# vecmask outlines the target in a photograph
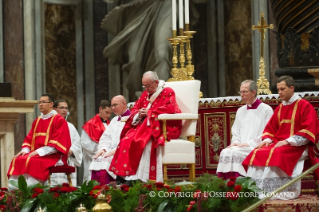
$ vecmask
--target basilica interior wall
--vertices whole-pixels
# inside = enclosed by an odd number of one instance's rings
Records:
[[[77,126],[77,117],[76,79],[76,58],[75,25],[75,6],[68,5],[44,4],[45,18],[44,24],[45,38],[45,64],[46,92],[51,94],[56,99],[65,99],[68,103],[70,115],[67,120]]]
[[[225,53],[225,87],[227,96],[231,96],[238,95],[240,84],[243,80],[249,79],[253,79],[252,62],[252,54],[251,17],[251,0],[240,0],[236,1],[228,0],[224,0],[224,15]]]
[[[24,100],[25,96],[24,83],[24,45],[23,41],[24,37],[23,28],[23,19],[22,0],[11,0],[9,1],[4,1],[3,4],[3,33],[4,45],[3,49],[4,61],[4,81],[11,83],[12,92],[12,96],[17,100]],[[15,140],[14,144],[16,153],[21,149],[21,145],[23,141],[26,134],[25,129],[25,115],[21,114],[15,126],[14,132]]]

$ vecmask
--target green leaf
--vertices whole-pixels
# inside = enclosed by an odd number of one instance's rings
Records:
[[[18,188],[18,182],[14,180],[10,180],[9,183],[10,184],[15,187]]]
[[[236,180],[236,184],[244,184],[244,183],[249,181],[250,179],[251,181],[250,177],[237,177]]]
[[[164,212],[165,208],[169,202],[169,200],[166,200],[160,204],[158,208],[157,212]]]
[[[39,183],[36,184],[33,184],[28,186],[27,189],[28,189],[28,193],[32,193],[34,188],[40,187],[39,188],[43,186]]]
[[[18,186],[19,190],[21,190],[24,194],[25,195],[29,195],[30,193],[28,192],[27,185],[26,181],[23,175],[20,175],[18,179]]]
[[[32,208],[33,206],[34,208],[37,199],[33,198],[34,199],[30,199],[26,200],[25,204],[24,205],[21,209],[20,212],[30,212]]]

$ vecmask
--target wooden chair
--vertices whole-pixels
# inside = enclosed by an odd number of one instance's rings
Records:
[[[71,173],[74,173],[75,171],[75,167],[67,165],[62,165],[64,166],[56,166],[49,168],[49,171],[50,175],[48,181],[49,181],[49,185],[51,186],[51,182],[50,178],[52,173],[64,173],[68,176],[67,177],[69,184],[69,186],[72,187]]]

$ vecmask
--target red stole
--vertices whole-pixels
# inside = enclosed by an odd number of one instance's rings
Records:
[[[134,106],[131,110],[131,114],[124,127],[121,134],[121,139],[116,152],[114,156],[109,170],[120,176],[127,176],[136,174],[137,169],[146,144],[152,139],[152,144],[150,168],[150,180],[156,180],[156,147],[159,145],[164,145],[165,141],[162,130],[162,124],[158,119],[158,115],[167,113],[168,114],[173,114],[181,112],[176,102],[174,90],[166,86],[154,101],[148,111],[148,118],[151,126],[147,126],[147,118],[144,119],[143,122],[135,126],[132,125],[133,117],[137,114],[139,109],[148,107],[148,103],[147,99],[148,95],[146,91],[142,93],[141,97],[135,102]],[[167,136],[168,140],[177,139],[181,132],[181,120],[175,120],[173,121],[167,121]]]
[[[284,106],[281,103],[276,109],[272,117],[266,126],[261,139],[271,138],[273,142],[270,146],[253,150],[242,163],[246,171],[249,165],[262,166],[276,166],[283,170],[288,176],[291,176],[294,168],[307,146],[312,146],[318,139],[318,121],[316,112],[312,106],[308,101],[301,99],[289,105]],[[299,135],[305,137],[311,141],[308,145],[298,146],[294,146],[286,145],[281,147],[273,148],[277,142],[287,139],[294,135]]]
[[[68,164],[67,163],[68,152],[71,145],[70,135],[69,130],[67,123],[63,117],[58,114],[48,119],[43,120],[40,116],[33,122],[32,127],[29,133],[26,137],[22,145],[22,148],[26,147],[30,148],[31,152],[23,156],[18,157],[13,159],[7,174],[8,178],[11,175],[21,175],[26,173],[35,178],[44,181],[48,179],[49,173],[48,169],[56,164],[62,155],[62,160],[64,164]],[[37,155],[32,157],[28,157],[29,154],[34,151],[44,146],[50,146],[55,148],[59,151],[53,154],[42,156]]]
[[[97,143],[99,143],[99,140],[105,130],[105,126],[104,126],[102,121],[99,115],[100,114],[96,114],[95,116],[84,124],[83,127],[82,127],[91,139],[93,141]],[[108,119],[107,121],[107,125],[109,125],[110,121]]]

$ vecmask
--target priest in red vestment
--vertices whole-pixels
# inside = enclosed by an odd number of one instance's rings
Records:
[[[168,87],[164,87],[165,82],[158,79],[157,73],[150,71],[143,74],[142,83],[145,89],[145,90],[136,102],[131,110],[131,114],[122,130],[120,142],[114,156],[109,170],[129,181],[138,179],[144,182],[151,180],[159,182],[163,182],[162,161],[162,147],[165,142],[162,129],[162,124],[157,117],[161,114],[169,114],[182,113],[176,102],[174,91]],[[173,121],[167,121],[167,136],[168,140],[178,138],[181,132],[181,120],[175,120]]]
[[[48,179],[49,175],[48,169],[53,166],[67,164],[68,151],[71,145],[70,135],[68,125],[64,118],[53,109],[53,97],[49,94],[43,94],[38,102],[41,115],[33,122],[32,127],[29,133],[26,137],[22,145],[22,150],[16,155],[14,157],[11,163],[7,174],[9,181],[13,180],[17,180],[20,175],[24,175],[28,184],[43,183]]]
[[[318,126],[319,128],[317,113],[311,104],[306,100],[301,98],[296,94],[294,94],[294,81],[292,77],[288,76],[281,76],[277,82],[277,89],[282,102],[276,109],[270,120],[266,126],[262,136],[263,142],[254,150],[253,150],[243,162],[243,165],[248,171],[247,175],[252,178],[261,189],[267,192],[272,192],[302,173],[304,161],[308,154],[308,146],[310,151],[318,140]],[[293,199],[299,196],[301,189],[301,181],[298,181],[287,189],[275,196],[273,199]]]
[[[83,177],[83,181],[90,181],[91,179],[91,172],[89,171],[89,167],[94,157],[98,151],[98,147],[100,138],[108,125],[110,124],[109,118],[112,114],[111,105],[110,101],[106,100],[101,100],[100,102],[99,109],[99,113],[97,114],[83,125],[82,129],[81,138],[81,143],[83,151],[83,164],[84,170]]]

